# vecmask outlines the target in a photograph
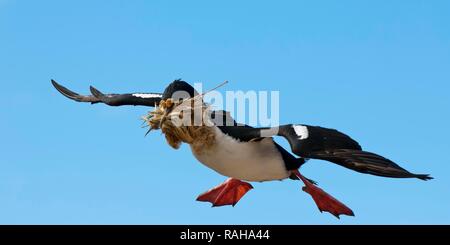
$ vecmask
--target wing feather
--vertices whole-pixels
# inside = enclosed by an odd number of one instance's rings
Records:
[[[103,103],[112,106],[135,105],[146,106],[152,106],[158,105],[162,97],[162,93],[138,93],[116,94],[105,94],[101,92],[97,89],[91,86],[90,89],[92,95],[81,95],[72,91],[52,80],[51,81],[53,85],[60,93],[66,97],[75,101],[82,102],[89,102],[93,104],[98,103]]]

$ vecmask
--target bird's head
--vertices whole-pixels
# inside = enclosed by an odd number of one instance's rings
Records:
[[[199,94],[198,93],[189,83],[188,83],[179,79],[177,79],[168,85],[165,89],[162,96],[162,100],[166,100],[170,98],[174,101],[178,100],[191,98]]]

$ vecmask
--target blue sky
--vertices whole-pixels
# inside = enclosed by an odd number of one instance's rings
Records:
[[[450,29],[450,1],[244,1],[211,2],[207,1],[32,1],[0,0],[0,81],[2,92],[0,98],[0,223],[5,224],[435,224],[450,224],[450,160],[449,149]],[[141,129],[139,117],[149,110],[142,107],[112,107],[75,103],[59,95],[50,84],[51,77],[75,91],[87,93],[90,84],[106,92],[159,92],[173,79],[182,78],[190,82],[203,82],[205,87],[213,87],[225,79],[231,82],[220,90],[280,90],[280,123],[303,123],[340,129],[358,140],[364,148],[390,158],[412,172],[432,174],[436,179],[428,182],[411,179],[389,179],[360,174],[326,162],[311,161],[301,169],[305,175],[318,181],[322,187],[352,208],[357,216],[338,220],[328,214],[319,213],[310,196],[300,190],[300,183],[292,181],[257,183],[236,207],[211,208],[208,204],[194,201],[198,194],[222,182],[225,178],[199,164],[186,146],[177,151],[170,148],[158,132],[144,138],[145,129]]]

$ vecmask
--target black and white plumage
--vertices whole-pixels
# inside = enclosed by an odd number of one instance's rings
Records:
[[[317,159],[329,161],[350,169],[363,173],[386,177],[401,178],[418,178],[424,180],[431,179],[427,174],[413,174],[402,168],[390,160],[371,152],[363,151],[359,143],[348,136],[336,130],[315,126],[296,124],[290,124],[271,129],[271,130],[277,133],[270,136],[281,136],[287,139],[291,147],[291,151],[295,154],[305,159]],[[261,138],[261,131],[270,131],[266,128],[253,128],[236,126],[234,127],[226,127],[225,131],[229,134],[248,141],[252,139],[256,139]]]
[[[353,215],[352,211],[347,207],[316,186],[314,182],[302,176],[298,170],[308,159],[316,159],[328,161],[359,172],[378,176],[398,178],[418,178],[424,180],[432,179],[427,174],[414,174],[402,168],[387,158],[363,150],[357,142],[348,136],[336,130],[321,127],[298,124],[290,124],[272,128],[256,128],[236,123],[232,117],[226,111],[213,111],[209,118],[210,122],[203,134],[211,134],[213,139],[208,141],[194,139],[189,142],[194,156],[206,166],[225,176],[230,177],[225,183],[199,196],[198,200],[211,202],[214,206],[229,205],[235,205],[244,194],[253,187],[249,184],[242,181],[263,181],[280,180],[288,178],[302,180],[305,184],[304,190],[311,195],[321,211],[327,211],[338,217],[342,214]],[[167,86],[163,94],[157,93],[104,94],[91,86],[92,95],[86,96],[80,95],[71,91],[52,80],[54,87],[65,96],[75,101],[95,103],[103,103],[114,106],[127,105],[157,106],[164,107],[165,102],[181,91],[185,92],[175,100],[184,100],[200,96],[193,87],[184,81],[176,80]],[[296,156],[290,153],[273,140],[277,136],[286,138],[291,146],[291,150]]]

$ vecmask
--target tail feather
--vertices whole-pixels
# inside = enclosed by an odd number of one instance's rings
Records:
[[[311,158],[319,159],[329,161],[350,169],[363,173],[385,177],[398,178],[417,178],[423,180],[429,180],[433,178],[427,174],[417,174],[411,173],[390,160],[376,154],[364,151],[344,149],[338,149],[336,150],[316,152],[311,154]]]

